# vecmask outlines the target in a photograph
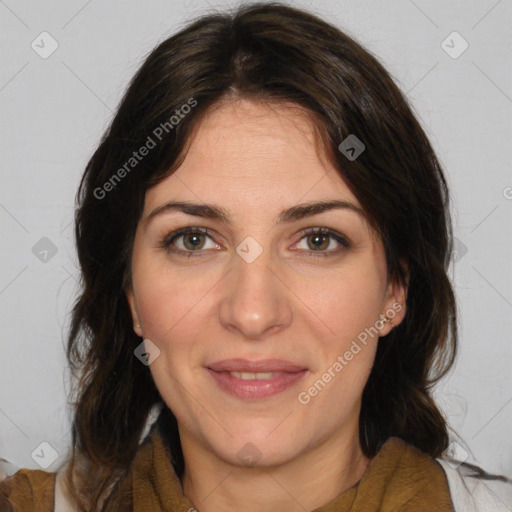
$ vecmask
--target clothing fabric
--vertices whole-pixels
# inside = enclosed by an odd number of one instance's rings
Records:
[[[491,494],[481,487],[476,501],[472,495],[476,488],[469,489],[465,478],[459,469],[454,469],[443,461],[437,461],[400,439],[393,437],[386,441],[378,453],[372,460],[358,484],[344,492],[330,502],[311,512],[423,512],[504,512],[510,509],[501,500],[489,501]],[[170,451],[155,421],[152,426],[148,424],[127,478],[122,483],[122,487],[132,489],[133,502],[131,506],[134,512],[194,512],[201,509],[201,503],[193,504],[183,493],[180,481],[172,465]],[[11,477],[0,483],[0,512],[72,512],[74,508],[63,492],[62,475],[38,470],[20,469]]]

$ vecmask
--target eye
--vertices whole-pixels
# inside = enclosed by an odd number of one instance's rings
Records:
[[[219,245],[215,243],[208,229],[196,227],[185,227],[163,237],[159,242],[158,247],[165,249],[167,252],[188,257],[203,256],[205,251],[202,249],[209,249],[205,245],[205,239],[209,239],[213,244],[213,248],[220,249]],[[310,256],[315,257],[320,256],[320,257],[337,255],[344,250],[350,248],[351,244],[345,236],[337,232],[327,228],[311,228],[302,233],[300,241],[305,240],[309,247],[303,250]],[[330,250],[326,250],[331,246],[333,241],[339,247]],[[181,247],[178,246],[177,241],[181,241]]]
[[[301,241],[304,239],[308,247],[305,250],[309,255],[315,257],[320,256],[320,257],[336,255],[346,249],[351,247],[349,240],[343,235],[337,232],[327,228],[310,228],[304,232]],[[326,249],[333,245],[334,240],[334,245],[338,243],[338,248],[327,250]],[[311,251],[310,247],[314,247]]]
[[[213,241],[208,229],[195,227],[186,227],[167,235],[159,242],[158,246],[173,254],[186,255],[187,257],[196,256],[201,256],[205,247],[205,237]],[[182,248],[174,246],[174,241],[182,239]],[[220,245],[214,243],[214,248],[220,248]]]

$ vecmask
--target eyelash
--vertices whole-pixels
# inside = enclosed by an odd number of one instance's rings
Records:
[[[207,236],[213,240],[210,230],[205,228],[191,227],[186,227],[164,236],[158,243],[158,247],[164,249],[168,252],[189,258],[203,255],[204,251],[200,249],[196,251],[187,251],[177,248],[171,248],[171,244],[177,239],[182,236],[191,233],[198,233]],[[339,243],[342,247],[336,250],[326,251],[303,251],[313,258],[320,257],[326,257],[338,255],[342,251],[351,247],[349,240],[339,233],[327,228],[309,228],[302,233],[299,242],[311,235],[322,235],[329,236]]]

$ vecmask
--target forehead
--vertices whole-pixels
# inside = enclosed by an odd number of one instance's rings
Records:
[[[280,210],[294,203],[330,199],[342,199],[360,206],[356,199],[328,158],[319,142],[312,118],[298,104],[266,103],[243,99],[218,104],[207,113],[197,125],[190,138],[185,159],[175,172],[147,191],[146,196],[146,209],[153,208],[170,199],[222,204],[227,209],[241,209],[261,215],[263,210],[270,212]]]
[[[327,163],[323,150],[319,147],[311,115],[298,105],[291,103],[266,103],[245,99],[239,99],[215,105],[203,118],[192,135],[187,168],[192,166],[195,160],[207,157],[213,158],[215,164],[221,163],[222,170],[231,170],[234,176],[239,168],[245,176],[249,171],[254,176],[272,175],[276,177],[285,176],[295,169],[301,172],[304,168],[311,167],[318,171],[325,172]],[[277,166],[288,172],[274,173]],[[289,161],[291,165],[285,165],[284,160]]]

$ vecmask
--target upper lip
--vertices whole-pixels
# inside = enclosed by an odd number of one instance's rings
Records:
[[[253,361],[241,358],[235,358],[218,361],[207,365],[207,367],[215,371],[240,372],[248,372],[252,373],[265,372],[287,372],[294,373],[306,370],[306,368],[288,361],[279,359],[269,359]]]

